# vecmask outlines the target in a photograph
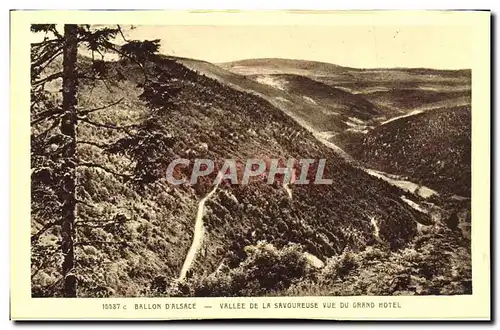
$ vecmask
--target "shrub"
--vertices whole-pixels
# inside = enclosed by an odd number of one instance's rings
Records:
[[[279,250],[271,244],[263,242],[259,242],[256,246],[248,246],[244,249],[248,257],[236,268],[231,269],[226,273],[217,273],[201,279],[193,279],[192,284],[195,296],[255,296],[268,294],[272,292],[285,290],[291,285],[307,275],[308,271],[308,265],[307,260],[299,246],[294,244],[288,245]]]
[[[334,281],[338,278],[342,279],[348,275],[357,268],[359,267],[359,258],[356,254],[351,251],[346,251],[339,256],[333,257],[328,260],[324,269],[322,273],[322,280],[327,283]]]

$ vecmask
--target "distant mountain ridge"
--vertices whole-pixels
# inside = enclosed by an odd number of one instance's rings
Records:
[[[215,64],[227,70],[240,74],[251,74],[257,70],[261,70],[264,72],[257,72],[260,73],[275,74],[279,73],[300,74],[306,74],[308,75],[313,74],[317,75],[326,74],[330,74],[334,72],[340,73],[348,69],[348,68],[334,64],[322,62],[275,58],[264,58],[260,59],[251,59]]]
[[[180,91],[163,110],[167,114],[157,121],[163,136],[168,136],[172,143],[165,154],[157,155],[160,164],[179,158],[195,159],[300,158],[326,159],[325,175],[334,181],[332,185],[270,185],[263,183],[244,185],[221,184],[215,187],[209,178],[194,185],[171,186],[163,178],[139,192],[119,178],[97,168],[78,169],[79,196],[86,200],[78,208],[78,219],[108,219],[118,212],[126,220],[119,229],[124,245],[79,246],[76,250],[79,280],[79,295],[83,297],[121,297],[163,295],[210,296],[282,294],[299,282],[311,289],[311,281],[321,286],[320,294],[379,293],[425,294],[447,284],[452,294],[469,292],[469,281],[452,278],[454,268],[447,265],[468,264],[467,248],[455,248],[456,235],[437,220],[445,212],[434,206],[442,201],[437,197],[428,201],[368,173],[345,159],[328,139],[335,141],[336,135],[359,136],[366,133],[349,131],[388,115],[364,96],[306,76],[298,76],[289,72],[271,77],[285,80],[284,89],[258,82],[258,77],[244,76],[207,62],[184,58],[163,57],[158,65],[170,75],[167,83],[174,82]],[[108,83],[83,79],[79,81],[78,108],[93,109],[116,103],[109,111],[89,113],[88,119],[100,123],[102,130],[81,122],[78,126],[78,140],[87,142],[78,145],[78,154],[83,160],[90,159],[117,171],[127,170],[130,163],[125,154],[111,154],[96,147],[123,137],[127,133],[105,128],[110,125],[132,126],[148,113],[147,105],[140,99],[142,78],[141,70],[127,61],[111,62],[111,69],[121,74],[121,79]],[[198,214],[203,218],[201,242],[186,282],[179,283],[178,278],[195,235]],[[34,295],[43,296],[49,293],[57,273],[57,265],[44,268],[32,277]],[[78,232],[78,240],[103,242],[110,239],[113,228],[89,226]],[[301,71],[330,72],[346,68],[315,63],[302,65]],[[380,275],[379,262],[387,268],[383,278],[374,284],[357,276],[361,270]],[[321,272],[299,263],[305,254],[325,266]],[[48,231],[34,244],[35,248],[56,241],[57,232]],[[52,219],[32,218],[32,228],[36,230]],[[440,259],[441,264],[426,266],[429,257]],[[262,256],[254,251],[262,246],[262,241],[267,242]],[[356,285],[341,286],[343,279],[354,281]],[[444,246],[433,244],[445,235]],[[340,76],[330,75],[325,77],[335,82]],[[332,136],[321,140],[325,129]],[[354,76],[350,73],[340,73],[352,80]],[[79,59],[80,65],[87,65],[87,59]],[[187,177],[188,171],[181,171],[180,175]],[[317,282],[315,278],[324,278],[325,282]],[[52,64],[58,69],[59,61]],[[380,284],[381,290],[373,291]]]
[[[244,68],[249,68],[261,69],[265,68],[278,70],[282,73],[292,73],[286,70],[307,70],[311,74],[321,75],[323,73],[339,73],[349,71],[369,71],[373,72],[382,71],[403,71],[412,72],[416,74],[439,74],[443,75],[447,73],[452,76],[461,75],[467,76],[470,70],[468,69],[443,69],[419,67],[408,68],[404,67],[370,68],[356,68],[325,62],[310,60],[291,59],[281,58],[256,58],[254,59],[247,59],[218,63],[213,63],[216,65],[234,72],[245,74]]]

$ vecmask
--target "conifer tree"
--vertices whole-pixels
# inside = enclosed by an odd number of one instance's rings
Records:
[[[77,197],[77,172],[79,168],[91,168],[109,173],[126,181],[148,183],[159,177],[148,172],[158,159],[147,159],[152,154],[158,154],[170,146],[170,138],[158,134],[158,126],[153,116],[141,123],[133,126],[135,133],[130,133],[131,126],[106,125],[94,122],[88,118],[89,114],[108,109],[120,103],[121,99],[96,109],[81,109],[78,105],[79,82],[83,79],[94,81],[118,80],[124,78],[122,72],[110,70],[104,54],[115,54],[141,71],[143,79],[140,85],[144,90],[141,98],[146,101],[153,114],[157,114],[159,106],[153,108],[152,104],[167,104],[176,90],[170,85],[160,82],[158,78],[168,81],[158,56],[159,40],[127,40],[120,26],[99,26],[67,24],[62,27],[51,24],[33,24],[30,31],[45,35],[41,42],[33,43],[31,49],[31,118],[32,216],[43,220],[43,226],[32,235],[32,256],[43,255],[45,261],[38,264],[32,276],[48,263],[59,260],[48,255],[62,255],[61,280],[54,285],[63,292],[53,294],[68,297],[76,297],[78,280],[75,271],[75,248],[77,208],[78,203],[86,203]],[[108,168],[103,164],[82,161],[78,157],[78,144],[87,142],[78,140],[77,128],[80,122],[100,128],[112,129],[125,132],[127,137],[109,145],[92,144],[105,151],[125,153],[138,161],[134,173],[121,173]],[[60,247],[50,251],[37,250],[35,242],[46,232],[56,226],[60,237]],[[59,95],[47,92],[47,85],[61,82]],[[124,221],[123,215],[118,214],[112,221]],[[53,64],[62,59],[62,66]],[[155,153],[153,148],[162,149]]]

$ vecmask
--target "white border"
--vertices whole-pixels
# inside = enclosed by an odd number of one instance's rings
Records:
[[[39,1],[31,0],[17,0],[19,1],[2,2],[0,6],[4,9],[1,13],[4,23],[1,37],[2,47],[2,57],[0,62],[3,67],[5,73],[9,72],[9,29],[7,24],[9,20],[7,8],[52,9],[74,9],[89,8],[102,9],[113,8],[128,9],[132,6],[140,5],[140,9],[166,9],[269,9],[404,9],[491,9],[496,13],[499,1],[491,1],[477,0],[473,1],[459,0],[451,1],[429,0],[423,0],[413,3],[398,1],[368,1],[353,0],[340,2],[315,0],[299,1],[290,0],[286,1],[257,0],[251,1],[219,1],[207,0],[159,1],[143,0],[133,3],[126,3],[122,1],[112,0],[104,2],[100,0],[74,1],[70,3],[52,0],[43,1],[43,7]],[[9,182],[9,175],[7,159],[9,154],[10,137],[9,126],[9,74],[4,74],[2,90],[7,97],[2,98],[5,106],[0,113],[0,150],[3,154],[2,171],[4,185],[1,190],[3,205],[0,209],[4,219],[3,223],[6,227],[2,231],[4,248],[1,254],[3,265],[7,264],[9,257],[9,232],[8,228],[9,211],[9,187],[4,183]],[[2,328],[13,328],[13,323],[7,321],[8,317],[7,313],[9,308],[9,276],[7,272],[8,267],[4,267],[1,284],[3,301],[2,306],[5,313],[3,319]],[[494,237],[498,237],[500,226],[496,225]],[[421,327],[430,328],[437,326],[433,324],[422,324]],[[492,203],[499,205],[500,197],[497,195]],[[499,42],[495,27],[494,37],[495,42]],[[500,119],[496,115],[495,122],[497,128]],[[499,93],[499,87],[496,86],[493,94]],[[498,154],[498,143],[495,143],[495,153]],[[96,325],[92,326],[103,329],[105,325]],[[351,327],[357,325],[351,323],[343,325]],[[255,324],[255,328],[268,326]],[[220,326],[217,324],[204,324],[208,326]],[[74,326],[77,324],[63,326],[67,327]],[[195,324],[185,324],[190,327]],[[495,69],[495,78],[498,71]],[[333,324],[324,324],[328,327]],[[170,328],[174,324],[168,324]],[[341,326],[339,323],[334,326]],[[493,245],[496,240],[492,240]]]

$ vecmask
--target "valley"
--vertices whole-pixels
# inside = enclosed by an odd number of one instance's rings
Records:
[[[466,138],[470,121],[470,73],[419,69],[353,69],[320,62],[273,59],[253,60],[219,64],[162,55],[153,65],[160,73],[160,83],[176,85],[177,94],[151,112],[151,102],[140,97],[143,81],[139,69],[128,61],[111,62],[112,70],[122,77],[112,83],[80,81],[78,105],[82,109],[93,109],[117,103],[106,112],[91,112],[84,120],[101,125],[100,129],[82,120],[78,128],[78,156],[83,161],[99,163],[100,167],[78,169],[78,215],[82,225],[77,231],[81,242],[126,242],[120,245],[77,246],[80,295],[112,297],[149,296],[205,296],[435,294],[439,288],[450,294],[470,294],[470,240],[457,228],[470,226],[470,143]],[[247,185],[215,184],[209,177],[194,184],[170,185],[164,176],[165,165],[176,158],[197,159],[300,158],[327,159],[325,172],[333,181],[333,185],[270,185],[257,181]],[[48,266],[33,274],[35,296],[50,296],[56,272],[54,267]],[[146,139],[132,153],[122,147],[132,143],[130,136],[142,132],[135,127],[148,117]],[[50,251],[59,232],[49,230],[35,242],[35,251]],[[149,179],[140,188],[112,174],[120,171]],[[125,219],[120,227],[87,225],[99,219],[110,219],[118,214]],[[33,213],[32,226],[36,232],[49,221],[42,211]],[[44,192],[46,182],[34,181],[34,188]],[[112,130],[113,125],[132,126],[131,130]],[[184,168],[176,175],[189,179],[190,172]],[[445,220],[456,217],[459,224],[450,226]],[[37,134],[47,128],[36,126],[31,129]],[[40,157],[47,157],[47,150],[40,150]],[[96,146],[109,145],[104,152]]]

